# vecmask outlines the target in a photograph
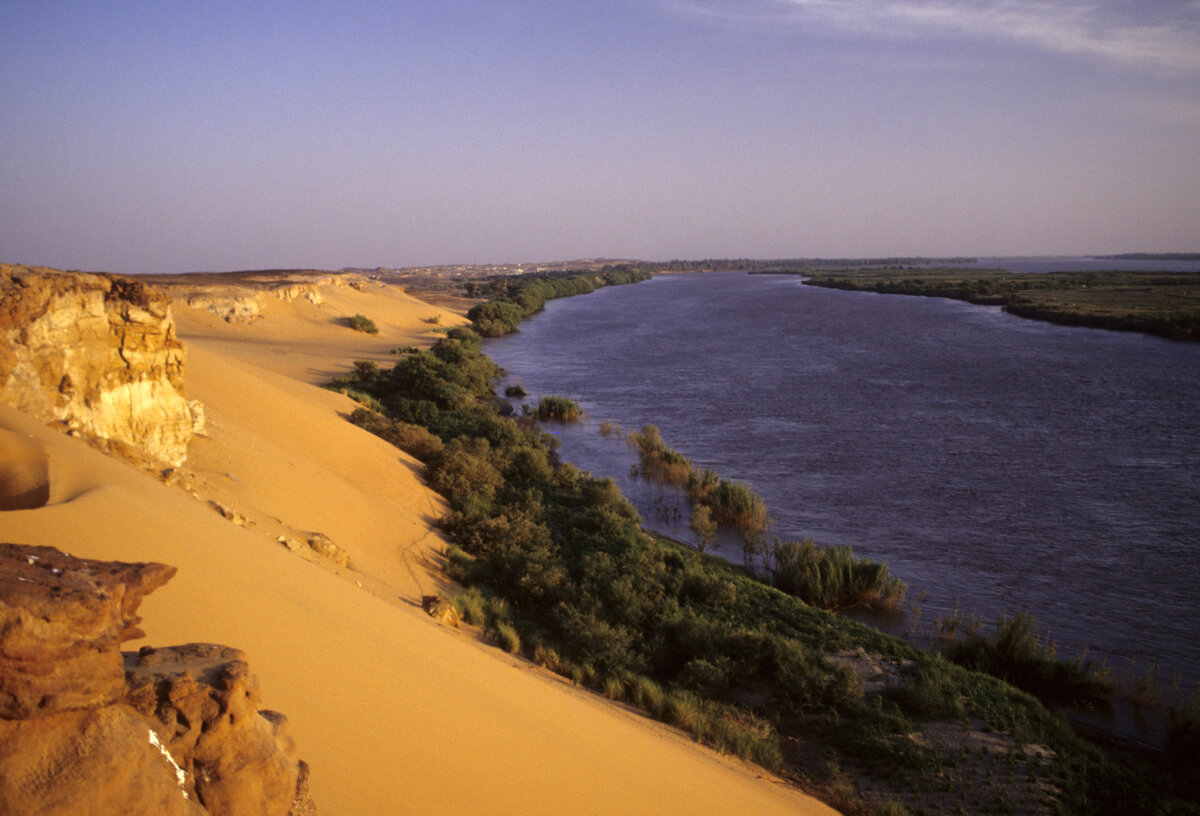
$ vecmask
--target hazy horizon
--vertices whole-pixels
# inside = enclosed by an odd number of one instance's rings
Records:
[[[125,273],[523,263],[600,257],[645,259],[945,256],[1071,256],[1200,249],[1200,0],[994,0],[613,0],[585,3],[452,1],[426,6],[365,1],[331,7],[313,3],[5,4],[0,10],[0,110],[0,261]]]

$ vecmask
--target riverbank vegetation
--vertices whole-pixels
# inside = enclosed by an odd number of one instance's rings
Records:
[[[716,542],[719,524],[735,527],[742,540],[743,559],[748,571],[761,561],[762,574],[776,587],[809,603],[825,609],[842,610],[858,607],[880,612],[898,610],[907,590],[904,583],[892,576],[886,565],[854,557],[850,547],[817,547],[810,538],[800,542],[775,540],[770,547],[765,541],[770,522],[765,504],[759,495],[743,483],[723,479],[710,469],[699,469],[688,459],[665,443],[658,428],[648,423],[641,431],[629,434],[628,442],[639,454],[638,474],[658,484],[684,490],[692,509],[688,525],[697,537],[701,552]]]
[[[1200,342],[1200,272],[1067,272],[1020,274],[1005,271],[956,268],[915,268],[892,270],[872,268],[828,270],[801,269],[796,272],[810,276],[803,281],[809,285],[855,291],[945,297],[986,305],[998,305],[1014,315],[1060,324],[1142,332],[1177,340]]]
[[[1152,767],[1133,770],[1083,742],[1027,693],[789,595],[740,567],[644,532],[637,513],[613,483],[552,460],[547,438],[532,417],[501,417],[491,387],[500,372],[480,351],[481,337],[471,329],[455,328],[428,350],[407,355],[390,370],[362,362],[332,385],[366,397],[382,411],[356,410],[351,419],[425,461],[429,483],[446,498],[447,571],[468,590],[456,600],[464,620],[477,622],[501,648],[524,656],[582,685],[686,730],[696,739],[759,763],[817,793],[847,813],[1073,813],[1200,812],[1182,797],[1176,781]],[[802,544],[787,553],[799,584],[817,553]],[[717,496],[722,481],[702,471],[695,489],[698,495]]]
[[[582,411],[577,403],[566,397],[552,395],[540,397],[535,413],[536,418],[543,421],[570,422],[578,421],[583,415]]]
[[[476,332],[484,337],[498,337],[517,331],[519,325],[524,319],[542,309],[546,301],[557,298],[589,293],[601,287],[641,282],[649,279],[653,273],[640,267],[621,265],[603,268],[600,272],[579,272],[569,271],[499,276],[491,279],[481,286],[472,281],[472,295],[489,298],[469,309],[467,316]]]

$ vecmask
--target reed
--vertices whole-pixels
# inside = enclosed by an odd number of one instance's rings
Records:
[[[903,600],[907,588],[905,584],[891,575],[886,565],[868,560],[855,558],[850,547],[817,547],[811,538],[805,538],[801,542],[776,540],[771,552],[776,587],[811,604],[833,610],[842,610],[859,607],[880,611],[896,611]]]
[[[536,415],[539,420],[548,421],[569,422],[578,421],[582,416],[582,411],[576,402],[568,398],[559,396],[544,396],[539,399]]]
[[[1037,629],[1035,618],[1025,613],[1019,613],[1012,617],[1003,616],[990,635],[975,635],[951,644],[946,653],[953,661],[970,669],[991,674],[1042,699],[1085,706],[1107,705],[1115,694],[1115,685],[1089,662],[1080,657],[1073,660],[1059,659],[1056,645]]]

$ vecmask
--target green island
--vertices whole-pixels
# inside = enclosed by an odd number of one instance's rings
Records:
[[[450,541],[443,566],[466,590],[452,597],[461,618],[504,649],[689,733],[697,740],[766,767],[848,814],[1063,813],[1067,814],[1200,813],[1200,772],[1192,760],[1200,753],[1200,700],[1178,709],[1169,726],[1168,751],[1158,756],[1102,747],[1079,736],[1039,698],[1088,705],[1104,704],[1083,661],[1059,663],[1025,617],[1003,622],[993,636],[970,633],[957,640],[954,623],[943,628],[953,648],[927,651],[831,611],[855,602],[857,591],[885,600],[904,590],[886,572],[843,551],[822,550],[810,542],[775,543],[776,569],[753,563],[764,551],[761,501],[747,488],[695,468],[648,427],[632,437],[647,477],[686,486],[694,500],[693,527],[703,539],[719,522],[735,526],[748,544],[743,566],[644,531],[638,514],[614,483],[559,462],[535,415],[507,416],[492,389],[502,372],[481,350],[483,336],[511,331],[549,297],[646,279],[640,270],[619,270],[609,277],[595,273],[507,281],[491,286],[493,298],[470,311],[475,328],[451,328],[428,351],[406,350],[391,370],[365,361],[330,384],[364,404],[350,419],[422,460],[429,483],[447,499],[450,510],[441,523]],[[570,404],[551,399],[545,414],[556,421],[573,418]]]
[[[954,298],[978,304],[1001,306],[1011,314],[1058,324],[1140,332],[1183,341],[1200,342],[1200,272],[1132,272],[1126,271],[1014,273],[1005,270],[949,267],[929,268],[882,268],[878,266],[834,268],[812,266],[771,271],[805,275],[807,285],[855,291]]]

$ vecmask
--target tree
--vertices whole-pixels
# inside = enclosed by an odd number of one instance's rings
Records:
[[[715,543],[718,529],[718,525],[712,518],[711,508],[707,505],[699,504],[693,507],[689,521],[690,530],[698,537],[697,547],[699,551],[703,552],[711,545]]]

